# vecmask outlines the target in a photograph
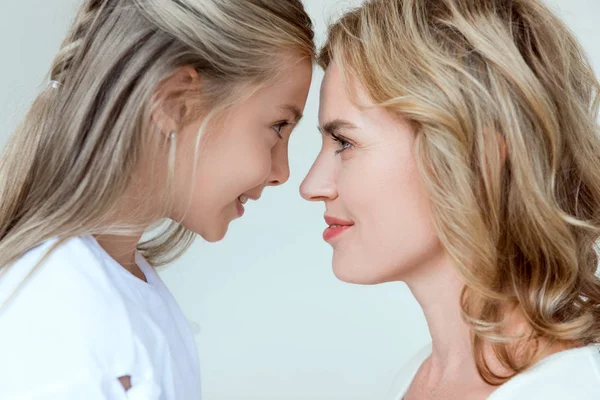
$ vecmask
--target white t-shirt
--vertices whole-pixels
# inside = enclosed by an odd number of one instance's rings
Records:
[[[142,281],[127,271],[106,253],[91,235],[69,240],[55,249],[0,312],[0,399],[123,400],[200,400],[200,376],[197,352],[191,327],[168,290],[155,271],[140,254],[136,253],[136,262],[145,275],[147,282]],[[0,306],[56,241],[51,240],[25,253],[0,279]],[[131,376],[131,389],[126,393],[118,379],[124,376]]]
[[[527,370],[511,379],[496,389],[486,400],[600,400],[600,346],[592,345],[585,347],[558,352],[545,358]],[[432,347],[428,345],[411,359],[402,369],[398,375],[390,399],[400,400],[404,397],[423,362],[431,355]]]

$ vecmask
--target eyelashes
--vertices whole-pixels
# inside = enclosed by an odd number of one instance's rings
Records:
[[[328,134],[333,141],[338,144],[340,148],[335,151],[335,154],[338,155],[345,151],[354,147],[353,142],[343,136],[337,134],[333,132],[329,132]],[[290,121],[281,121],[272,125],[272,130],[275,132],[279,139],[283,139],[283,132],[286,127],[293,125]]]
[[[283,139],[283,137],[282,133],[283,129],[292,124],[288,121],[283,121],[273,125],[273,127],[272,128],[279,138],[279,139]]]
[[[353,144],[345,138],[341,136],[337,135],[333,133],[330,133],[329,135],[333,141],[340,145],[341,148],[335,151],[336,156],[337,155],[353,147]]]

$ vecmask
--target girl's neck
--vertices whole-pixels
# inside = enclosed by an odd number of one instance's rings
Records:
[[[139,235],[126,236],[110,235],[99,235],[95,237],[100,246],[118,263],[124,268],[138,278],[144,281],[147,281],[144,274],[136,263],[135,255],[136,249],[142,235]]]

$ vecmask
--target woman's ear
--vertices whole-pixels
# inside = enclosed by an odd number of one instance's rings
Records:
[[[158,86],[153,96],[153,101],[151,115],[152,121],[166,138],[173,132],[179,131],[193,108],[191,97],[186,96],[186,92],[192,91],[200,83],[200,77],[196,69],[190,66],[178,68],[175,72],[161,82]]]

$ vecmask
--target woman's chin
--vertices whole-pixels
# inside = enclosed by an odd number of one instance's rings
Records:
[[[361,266],[341,265],[334,263],[333,268],[333,272],[337,279],[343,282],[352,284],[363,285],[374,285],[387,282],[383,277],[373,273],[373,272],[360,267]]]

